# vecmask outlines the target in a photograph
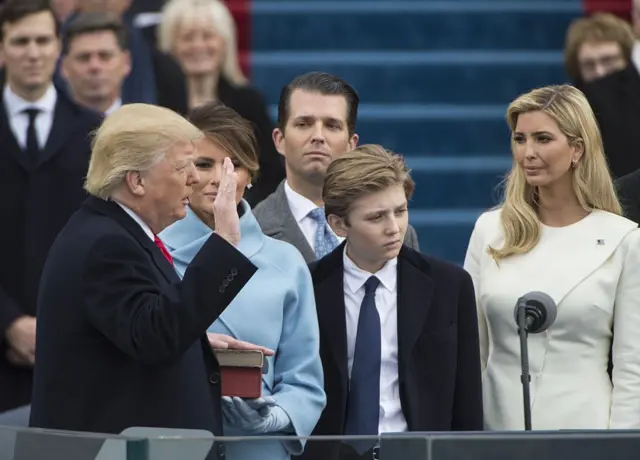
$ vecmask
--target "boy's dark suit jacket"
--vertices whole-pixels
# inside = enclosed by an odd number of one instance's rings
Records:
[[[401,406],[410,431],[455,431],[483,429],[483,414],[477,317],[474,288],[470,276],[460,267],[426,256],[403,245],[398,258],[398,305],[398,365]],[[348,393],[348,380],[346,326],[343,284],[343,244],[326,257],[310,265],[314,285],[320,330],[320,352],[323,365],[327,405],[312,435],[344,435]],[[310,442],[301,458],[322,460],[336,458],[339,447],[336,443]]]
[[[38,302],[38,357],[36,361],[30,427],[109,433],[118,433],[130,426],[205,429],[217,435],[222,434],[218,364],[205,337],[206,330],[218,317],[255,273],[256,268],[245,256],[217,235],[212,235],[193,261],[181,282],[172,267],[142,228],[116,202],[90,197],[61,232],[53,245],[43,271]]]

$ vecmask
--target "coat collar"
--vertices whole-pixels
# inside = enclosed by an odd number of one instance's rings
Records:
[[[509,257],[497,263],[488,255],[484,256],[487,264],[482,270],[490,270],[486,276],[493,282],[515,286],[521,285],[523,279],[530,280],[526,283],[531,289],[545,292],[551,296],[559,307],[569,293],[609,259],[629,232],[637,228],[637,224],[623,217],[605,211],[595,210],[580,221],[567,227],[552,228],[550,227],[542,228],[542,239],[546,233],[570,232],[570,238],[561,239],[564,245],[563,249],[572,252],[573,257],[555,257],[552,264],[548,261],[555,255],[550,253],[556,247],[536,247],[528,254]],[[504,233],[499,219],[500,213],[494,213],[487,233],[488,237],[483,247],[501,247],[504,243]],[[540,268],[546,263],[544,269]]]
[[[139,224],[130,216],[126,212],[119,204],[113,201],[104,200],[90,195],[84,202],[83,207],[108,217],[114,220],[132,235],[151,257],[154,263],[169,283],[179,281],[179,278],[175,270],[155,244],[148,236]]]
[[[62,149],[65,143],[81,129],[87,130],[88,126],[85,120],[95,118],[97,127],[99,115],[93,112],[83,109],[72,101],[63,91],[56,87],[56,100],[51,129],[46,143],[38,159],[37,167],[41,166],[56,156]],[[29,171],[33,170],[33,166],[17,144],[9,123],[9,116],[2,96],[2,103],[0,109],[0,138],[5,144],[10,143],[13,148],[6,149],[25,170]],[[5,93],[0,90],[0,94]]]

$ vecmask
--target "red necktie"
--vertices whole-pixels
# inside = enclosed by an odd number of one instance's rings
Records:
[[[164,244],[159,238],[157,235],[154,235],[154,242],[155,244],[160,250],[164,256],[173,267],[173,260],[171,255]]]

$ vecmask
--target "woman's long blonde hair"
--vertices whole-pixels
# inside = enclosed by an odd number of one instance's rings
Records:
[[[609,171],[603,148],[601,135],[593,112],[583,93],[575,87],[568,85],[542,87],[520,96],[509,105],[506,115],[506,120],[513,134],[520,115],[528,112],[541,111],[553,119],[557,124],[559,129],[567,138],[570,145],[582,144],[584,149],[583,155],[572,170],[573,178],[573,189],[580,204],[585,211],[602,210],[621,215],[622,211]],[[523,170],[515,158],[515,147],[512,135],[511,146],[514,159],[512,168],[507,177],[500,219],[504,234],[504,245],[500,248],[489,248],[489,252],[496,261],[513,255],[527,253],[538,243],[540,236],[540,223],[537,213],[537,189],[527,183]]]

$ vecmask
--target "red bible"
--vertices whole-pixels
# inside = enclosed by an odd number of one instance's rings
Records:
[[[221,390],[222,396],[237,397],[248,399],[261,398],[263,366],[265,363],[263,352],[254,350],[244,350],[216,349],[215,352],[220,367],[221,381]]]

